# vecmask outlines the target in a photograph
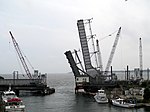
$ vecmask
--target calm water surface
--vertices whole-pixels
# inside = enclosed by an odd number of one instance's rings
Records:
[[[94,99],[94,98],[89,96],[75,95],[74,90],[74,78],[73,74],[49,74],[48,77],[48,83],[50,86],[55,88],[56,92],[53,94],[46,96],[23,96],[21,97],[23,100],[26,106],[26,112],[89,112],[87,111],[92,112],[150,112],[150,109],[148,108],[132,109],[128,109],[116,107],[108,104],[97,104]]]

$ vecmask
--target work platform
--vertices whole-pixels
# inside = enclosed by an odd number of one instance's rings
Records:
[[[51,94],[55,92],[55,89],[53,88],[48,87],[48,86],[44,80],[42,79],[0,79],[0,91],[3,91],[8,90],[9,86],[11,86],[12,90],[14,90],[18,96],[20,92],[20,90],[26,91],[30,91],[31,93],[33,92],[38,94],[39,95],[46,95]]]

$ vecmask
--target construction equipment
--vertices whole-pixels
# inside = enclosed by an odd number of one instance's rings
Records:
[[[93,50],[93,54],[95,57],[95,62],[97,68],[98,66],[98,62],[96,54],[97,53],[95,49],[94,39],[95,35],[94,36],[92,32],[91,23],[93,18],[89,19],[87,19],[87,22],[89,26],[90,38],[92,42]]]
[[[121,30],[121,26],[118,31],[113,45],[110,55],[108,62],[106,66],[106,68],[104,74],[105,75],[107,75],[112,62],[112,61],[116,48],[120,35]]]
[[[12,40],[13,44],[16,50],[20,60],[27,75],[29,79],[32,79],[32,76],[28,67],[24,58],[24,56],[23,56],[18,44],[15,39],[11,32],[11,31],[8,32],[10,33]]]
[[[143,73],[142,75],[143,67],[143,61],[142,56],[143,58],[142,53],[142,42],[140,37],[139,39],[139,55],[140,67],[140,76],[141,80],[143,76],[142,77]]]
[[[100,72],[103,72],[103,67],[101,54],[99,43],[99,42],[100,41],[96,40],[97,51],[97,55],[99,64],[98,66],[100,70]]]

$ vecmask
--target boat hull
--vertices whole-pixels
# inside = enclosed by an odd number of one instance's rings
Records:
[[[135,104],[123,102],[117,102],[116,100],[112,100],[112,105],[125,108],[134,108],[135,106]]]
[[[25,109],[21,108],[10,108],[8,109],[9,108],[5,109],[5,112],[25,112]]]
[[[96,98],[95,97],[96,102],[102,104],[108,103],[108,100],[100,100]]]
[[[15,92],[13,91],[9,88],[9,90],[7,91],[2,92],[1,98],[2,102],[2,106],[5,111],[6,112],[24,112],[25,108],[25,106],[20,98],[16,96]]]
[[[108,99],[106,95],[104,90],[99,90],[97,94],[96,92],[96,95],[94,97],[97,103],[108,103]]]

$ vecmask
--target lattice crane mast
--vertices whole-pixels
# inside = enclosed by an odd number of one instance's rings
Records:
[[[143,63],[142,56],[143,58],[142,53],[142,42],[140,37],[139,39],[139,55],[140,67],[140,76],[141,80],[143,76],[142,77],[143,73],[142,75],[143,67]]]
[[[96,39],[97,52],[99,63],[100,72],[103,72],[103,67],[101,54],[99,43],[98,39],[97,41]]]
[[[108,62],[106,66],[106,68],[104,74],[104,75],[108,75],[107,74],[111,65],[112,61],[116,48],[120,35],[121,30],[121,26],[118,31],[113,45],[110,55]]]
[[[28,77],[28,78],[32,79],[32,76],[28,67],[23,56],[18,44],[15,39],[11,32],[11,31],[8,32],[10,33],[12,40],[13,44],[16,50],[20,60],[26,73]]]

